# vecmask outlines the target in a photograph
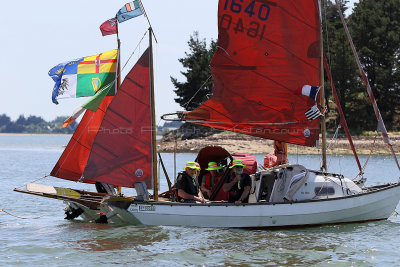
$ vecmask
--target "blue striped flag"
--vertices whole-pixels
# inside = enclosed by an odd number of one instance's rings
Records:
[[[143,13],[139,0],[134,0],[136,1],[133,1],[124,5],[125,6],[121,8],[116,15],[118,22],[120,23],[135,17],[142,15]]]

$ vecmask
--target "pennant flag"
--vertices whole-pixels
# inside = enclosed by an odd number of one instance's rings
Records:
[[[304,86],[299,88],[296,90],[296,94],[300,95],[301,94],[309,97],[315,101],[316,101],[316,99],[320,89],[320,87],[316,86],[304,85]]]
[[[72,115],[64,121],[63,125],[59,128],[65,128],[75,121],[84,111],[89,110],[96,112],[101,103],[107,95],[110,95],[109,92],[113,87],[113,86],[112,82],[100,90],[88,101],[81,106],[74,110]]]
[[[310,108],[310,109],[305,112],[305,115],[309,121],[319,118],[321,116],[323,116],[319,109],[318,109],[317,105],[315,105]]]
[[[132,18],[139,16],[143,14],[143,12],[140,6],[139,1],[140,0],[135,0],[135,1],[125,4],[125,6],[120,9],[116,15],[117,18],[119,23],[123,22]]]
[[[85,110],[82,106],[81,106],[76,109],[75,109],[73,113],[70,117],[66,119],[60,128],[65,128],[75,121]]]
[[[52,101],[58,105],[58,99],[91,96],[95,95],[97,91],[110,84],[112,84],[112,88],[108,91],[108,95],[114,95],[115,91],[117,59],[118,50],[113,50],[104,53],[75,60],[62,63],[54,67],[49,71],[49,75],[55,82],[52,95]]]
[[[117,34],[118,32],[117,19],[115,18],[111,18],[113,19],[110,19],[101,24],[100,29],[103,37],[104,36],[110,35],[114,34]]]

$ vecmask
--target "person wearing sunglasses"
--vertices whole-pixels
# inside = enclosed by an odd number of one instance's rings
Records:
[[[233,171],[224,184],[223,187],[224,192],[229,192],[229,202],[235,203],[235,205],[239,205],[242,203],[247,203],[248,201],[251,185],[251,179],[249,175],[243,172],[245,166],[240,159],[234,159],[231,166],[229,168],[233,169]]]

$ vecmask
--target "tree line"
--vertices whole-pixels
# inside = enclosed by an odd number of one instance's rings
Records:
[[[58,134],[62,133],[65,134],[70,134],[74,132],[78,124],[74,121],[71,125],[64,129],[59,128],[68,117],[66,116],[60,116],[51,121],[46,121],[41,117],[30,115],[26,119],[24,115],[20,115],[17,120],[13,121],[5,113],[0,116],[0,133],[38,133],[49,134],[53,133]]]
[[[369,0],[360,0],[346,20],[363,68],[366,73],[387,128],[391,131],[400,131],[400,126],[400,26],[400,5],[398,0],[387,0],[383,1]],[[324,48],[343,110],[351,131],[355,134],[376,129],[377,123],[372,106],[359,72],[347,38],[335,3],[330,0],[322,0],[322,8]],[[181,72],[186,81],[181,82],[176,78],[170,77],[175,89],[176,96],[175,101],[186,110],[193,110],[206,100],[212,92],[212,86],[211,71],[209,66],[216,49],[216,41],[212,40],[208,46],[205,39],[200,39],[197,31],[188,40],[189,52],[184,53],[186,57],[179,59],[185,70]],[[326,117],[328,130],[334,131],[340,122],[327,76],[325,76],[326,99],[329,104]],[[339,0],[342,13],[347,10],[348,0]]]

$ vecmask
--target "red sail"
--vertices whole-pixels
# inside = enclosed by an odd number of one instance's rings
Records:
[[[108,108],[104,117],[92,146],[91,153],[88,160],[83,176],[88,179],[126,187],[134,187],[134,184],[139,181],[145,181],[150,189],[151,188],[152,174],[152,150],[151,127],[149,54],[149,49],[147,49],[133,68],[126,77]]]
[[[91,147],[104,116],[106,110],[113,97],[107,95],[100,105],[96,112],[87,110],[80,123],[60,158],[54,167],[51,173],[52,176],[68,180],[77,181],[81,178],[89,156]],[[83,182],[94,183],[90,180],[84,179]]]
[[[199,107],[191,112],[186,113],[183,119],[187,121],[220,129],[228,130],[245,134],[307,146],[315,146],[319,136],[319,122],[316,118],[321,115],[317,108],[315,98],[304,95],[300,92],[304,85],[320,86],[321,55],[320,38],[320,22],[318,0],[219,0],[219,26],[218,47],[211,64],[212,72],[214,81],[213,96]]]

